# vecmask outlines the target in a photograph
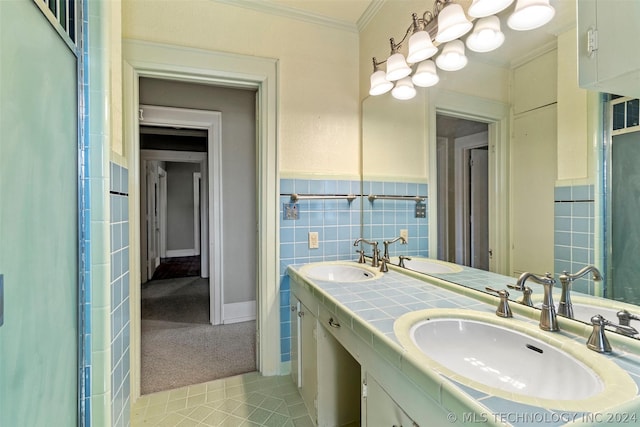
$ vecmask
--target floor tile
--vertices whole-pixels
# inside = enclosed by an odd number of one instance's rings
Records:
[[[132,408],[131,427],[152,426],[165,426],[169,427],[184,426],[240,427],[312,427],[313,424],[296,386],[289,375],[274,377],[264,377],[255,372],[248,374],[158,393],[141,397]]]

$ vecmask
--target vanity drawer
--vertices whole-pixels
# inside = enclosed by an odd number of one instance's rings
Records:
[[[339,316],[327,310],[324,306],[320,305],[319,310],[318,322],[339,341],[341,345],[348,349],[354,344],[350,337],[352,333],[351,328],[351,319],[346,315]]]

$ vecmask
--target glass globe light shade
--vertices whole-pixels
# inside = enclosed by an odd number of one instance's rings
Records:
[[[394,53],[388,58],[386,62],[387,66],[386,71],[386,79],[390,81],[396,81],[402,78],[407,76],[411,73],[411,69],[408,65],[403,55],[399,53]]]
[[[488,52],[496,49],[504,43],[505,37],[500,28],[500,22],[497,16],[490,16],[479,19],[475,25],[474,31],[469,35],[466,41],[466,44],[469,49],[476,52]]]
[[[431,60],[426,60],[418,64],[416,71],[412,77],[412,81],[416,86],[423,87],[428,87],[433,86],[439,82],[439,76],[437,75],[435,63]]]
[[[479,18],[497,14],[512,4],[514,0],[473,0],[473,4],[469,7],[468,12],[469,16]]]
[[[555,16],[555,9],[549,4],[549,0],[517,0],[516,6],[512,15],[510,15],[507,21],[507,25],[513,30],[522,31],[530,30],[541,27],[550,21]]]
[[[370,80],[371,84],[369,94],[373,96],[381,95],[390,91],[393,87],[393,83],[386,79],[386,74],[383,70],[378,70],[371,74]]]
[[[441,10],[437,16],[438,28],[438,32],[435,39],[440,43],[444,43],[458,38],[464,35],[471,29],[473,25],[466,17],[461,5],[454,3],[450,3]]]
[[[427,31],[422,30],[414,33],[409,40],[409,50],[407,58],[407,62],[412,63],[417,63],[431,57],[437,53],[438,49],[433,44],[430,36]]]
[[[436,59],[436,63],[439,68],[446,71],[456,71],[465,67],[468,61],[465,52],[464,44],[459,40],[454,40],[445,45],[441,54]]]
[[[410,77],[404,77],[396,82],[396,86],[392,89],[391,93],[394,98],[401,100],[406,100],[414,98],[416,94],[416,90],[414,86]]]

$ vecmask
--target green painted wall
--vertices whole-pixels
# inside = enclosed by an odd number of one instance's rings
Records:
[[[0,1],[0,274],[4,274],[5,300],[4,325],[0,327],[0,426],[76,426],[77,412],[77,103],[76,58],[31,0]]]

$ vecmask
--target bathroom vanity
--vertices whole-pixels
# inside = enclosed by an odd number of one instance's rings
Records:
[[[434,426],[481,423],[487,425],[564,425],[568,423],[624,425],[640,422],[640,346],[638,341],[618,334],[608,334],[614,352],[602,354],[587,349],[586,342],[591,332],[590,325],[558,317],[560,332],[545,332],[538,328],[539,310],[512,302],[513,318],[501,318],[495,315],[498,297],[435,277],[416,273],[393,266],[384,274],[366,264],[340,261],[288,266],[291,280],[291,308],[297,315],[292,317],[292,373],[312,417],[318,426]],[[422,342],[416,325],[431,324],[436,320],[452,320],[456,326],[467,322],[485,327],[487,332],[474,332],[477,343],[471,344],[471,338],[460,337],[463,346],[457,350],[451,330],[444,330],[431,344]],[[527,345],[510,344],[502,349],[499,337],[505,334],[523,336]],[[453,356],[465,353],[463,366],[448,366],[447,351]],[[528,371],[531,384],[521,382],[508,372]],[[502,289],[515,278],[496,275],[504,281],[493,286]],[[574,368],[578,371],[567,380],[560,377],[562,371]],[[437,362],[429,348],[437,348],[446,360]],[[538,369],[535,365],[538,356],[547,358]]]

